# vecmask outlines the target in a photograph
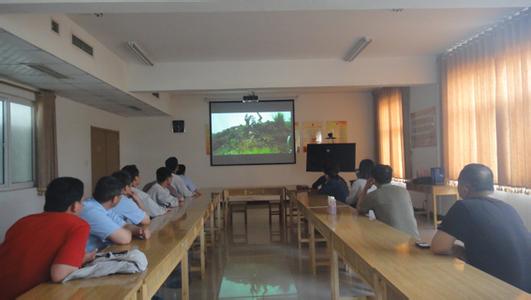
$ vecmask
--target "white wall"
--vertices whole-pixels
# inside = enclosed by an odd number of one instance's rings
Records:
[[[44,198],[37,195],[36,187],[29,189],[25,189],[12,191],[0,192],[0,242],[3,241],[5,233],[11,225],[24,216],[35,213],[42,212],[44,204]]]
[[[439,84],[430,84],[426,85],[410,86],[409,102],[410,108],[408,113],[413,113],[434,106],[436,107],[437,125],[437,145],[430,147],[411,148],[409,153],[411,158],[412,177],[415,178],[421,176],[422,172],[430,172],[431,167],[437,167],[441,166],[440,154],[440,130],[441,126],[440,119],[440,109]],[[423,207],[426,196],[420,193],[411,192],[415,207]],[[447,201],[440,201],[440,205],[438,207],[440,213],[444,214],[454,202],[448,198]],[[432,204],[430,200],[426,203],[430,210],[432,209]],[[410,120],[410,116],[409,114],[403,119],[409,122]]]
[[[435,106],[436,107],[437,123],[437,129],[440,129],[440,113],[439,84],[430,84],[428,85],[412,86],[410,89],[410,113],[418,112],[418,111]],[[437,167],[441,166],[440,154],[440,130],[437,130],[437,145],[430,147],[411,148],[412,173],[415,178],[419,170],[429,170],[433,167]],[[409,121],[409,115],[405,118]]]
[[[319,173],[306,173],[305,168],[306,154],[297,154],[297,164],[291,165],[244,166],[210,167],[210,160],[205,151],[205,137],[209,114],[208,102],[200,95],[177,100],[178,108],[175,118],[185,120],[186,133],[171,134],[170,122],[172,118],[154,118],[130,119],[129,126],[124,132],[124,139],[131,143],[123,146],[123,164],[136,163],[139,167],[145,182],[154,180],[154,173],[156,168],[162,166],[165,159],[169,156],[174,155],[178,157],[181,162],[187,165],[187,174],[202,187],[222,187],[271,185],[288,184],[311,184],[317,177]],[[357,161],[363,158],[374,158],[374,122],[372,101],[369,93],[338,93],[316,94],[300,94],[295,101],[295,118],[297,122],[310,121],[339,120],[348,120],[349,142],[357,142]],[[353,179],[353,173],[343,174],[346,179]]]
[[[58,170],[59,176],[72,176],[78,178],[84,182],[85,186],[85,197],[91,194],[92,181],[91,176],[91,126],[120,131],[120,149],[122,157],[123,145],[128,143],[123,136],[122,131],[127,125],[128,119],[120,116],[97,109],[60,97],[56,99],[57,133]]]

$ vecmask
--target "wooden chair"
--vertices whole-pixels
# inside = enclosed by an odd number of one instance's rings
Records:
[[[269,217],[269,222],[270,228],[272,225],[272,220],[273,216],[278,216],[279,222],[280,225],[281,223],[282,225],[283,221],[281,217],[281,205],[280,200],[278,201],[268,201]]]
[[[248,220],[247,211],[247,202],[230,202],[229,206],[230,214],[229,219],[230,217],[230,234],[232,237],[232,244],[248,244],[247,231]],[[234,234],[234,228],[233,215],[236,213],[243,213],[244,219],[244,232],[240,234]]]

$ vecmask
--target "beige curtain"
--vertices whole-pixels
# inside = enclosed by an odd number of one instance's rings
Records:
[[[58,175],[57,158],[56,118],[55,105],[55,94],[51,92],[40,92],[36,94],[36,147],[37,153],[36,157],[37,161],[37,189],[39,193],[43,193],[46,189],[48,183]]]
[[[393,177],[405,178],[404,141],[403,132],[404,128],[403,123],[402,92],[400,88],[384,88],[375,92],[376,103],[378,158],[379,163],[390,165],[393,169]]]
[[[525,135],[531,128],[531,20],[528,11],[519,16],[503,23],[450,52],[441,58],[442,99],[443,113],[443,148],[445,167],[450,179],[456,179],[464,165],[474,162],[486,164],[493,170],[496,182],[501,185],[531,187],[531,140]]]

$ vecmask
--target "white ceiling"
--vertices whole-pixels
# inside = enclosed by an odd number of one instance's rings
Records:
[[[129,93],[122,91],[62,60],[1,29],[0,30],[0,76],[41,89],[54,91],[59,95],[81,103],[123,116],[159,116],[164,114],[157,109],[137,99]],[[59,79],[27,66],[28,63],[41,65],[69,77],[65,79]]]
[[[296,59],[341,59],[356,39],[362,36],[369,36],[373,41],[360,56],[368,58],[411,56],[432,56],[442,52],[456,43],[469,37],[517,10],[512,8],[413,9],[406,9],[398,13],[387,10],[339,10],[316,11],[308,10],[286,11],[222,12],[210,12],[119,14],[105,14],[99,18],[91,14],[70,15],[72,19],[121,57],[129,62],[138,63],[129,53],[125,47],[125,43],[130,40],[138,41],[156,63],[175,61],[214,61]]]
[[[469,8],[504,7],[522,7],[531,5],[529,0],[446,0],[442,1],[432,0],[0,0],[0,11],[7,13],[45,13],[49,12],[58,13],[160,13],[187,12],[239,12],[262,11],[282,11],[313,10],[317,11],[328,10],[376,9],[390,9],[394,8],[417,9]]]

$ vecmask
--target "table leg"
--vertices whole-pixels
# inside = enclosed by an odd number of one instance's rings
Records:
[[[283,199],[281,199],[280,202],[279,208],[280,208],[279,225],[279,227],[283,227],[285,223],[284,221],[285,215],[285,210],[284,212],[285,206],[285,204]]]
[[[316,258],[315,239],[315,229],[313,223],[309,222],[308,221],[308,225],[310,236],[309,243],[309,247],[310,265],[313,276],[314,275],[316,274]]]
[[[230,204],[229,204],[230,202],[227,198],[224,202],[224,227],[227,228],[228,228],[228,221],[229,223],[228,217],[229,219]]]
[[[216,207],[216,226],[219,230],[221,227],[221,204],[218,200]]]
[[[329,247],[330,261],[330,273],[331,295],[331,300],[340,299],[339,284],[338,260],[338,255],[336,251],[331,247]]]
[[[301,212],[299,208],[297,210],[297,236],[298,248],[301,249],[301,242],[302,238],[301,233]]]
[[[181,299],[186,300],[190,299],[189,298],[189,276],[188,255],[188,251],[184,251],[184,253],[181,262]]]
[[[293,202],[294,200],[292,199],[292,195],[290,195],[289,206],[289,216],[290,220],[289,223],[289,227],[292,228],[293,224]]]
[[[205,275],[205,264],[206,266],[205,259],[205,231],[203,227],[200,233],[200,261],[201,267],[200,265],[201,278],[204,279]]]
[[[214,211],[212,211],[209,218],[210,222],[209,227],[210,225],[210,229],[211,245],[213,249],[214,247],[215,241],[215,237],[216,231],[214,219]]]
[[[434,229],[437,229],[438,221],[437,200],[437,196],[436,194],[432,194],[433,210],[433,217]]]

